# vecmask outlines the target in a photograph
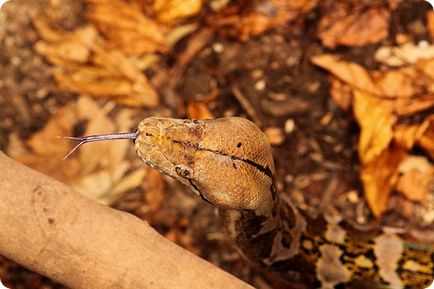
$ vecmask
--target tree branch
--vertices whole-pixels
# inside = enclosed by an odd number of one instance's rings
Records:
[[[99,204],[75,192],[64,184],[34,171],[8,158],[0,150],[0,254],[11,259],[28,268],[72,288],[138,288],[197,289],[208,288],[217,289],[238,288],[242,289],[253,288],[240,280],[172,243],[161,236],[145,222],[132,215]]]

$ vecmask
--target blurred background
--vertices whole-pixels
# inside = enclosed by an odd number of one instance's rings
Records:
[[[328,205],[360,229],[381,226],[397,226],[426,242],[434,242],[434,12],[428,2],[416,0],[341,0],[252,1],[206,0],[13,0],[0,3],[0,150],[22,163],[63,182],[96,201],[133,214],[148,222],[167,238],[261,289],[292,287],[246,263],[228,242],[213,208],[194,196],[183,186],[145,166],[137,159],[131,141],[117,141],[87,144],[63,161],[64,157],[75,144],[55,136],[76,136],[114,132],[134,132],[141,118],[156,116],[202,119],[229,116],[241,116],[254,121],[268,135],[275,157],[279,190],[308,214],[318,214]],[[8,288],[59,288],[63,287],[0,257],[0,279]]]

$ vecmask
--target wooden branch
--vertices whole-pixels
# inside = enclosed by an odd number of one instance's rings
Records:
[[[241,289],[254,288],[240,280],[172,243],[161,236],[145,222],[132,215],[99,204],[81,195],[62,183],[34,171],[8,158],[0,150],[0,255],[7,257],[28,268],[72,288],[138,288],[195,289],[212,288],[218,289],[237,288]]]

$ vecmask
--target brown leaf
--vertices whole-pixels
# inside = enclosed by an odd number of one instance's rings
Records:
[[[373,7],[371,8],[362,6],[356,7],[345,2],[334,2],[329,10],[321,19],[319,26],[319,36],[324,46],[332,49],[339,45],[358,47],[379,42],[388,36],[390,11],[385,7]]]
[[[313,63],[329,71],[340,80],[350,86],[352,90],[356,89],[365,91],[377,97],[381,100],[381,105],[390,107],[396,115],[403,116],[413,114],[427,109],[434,106],[434,83],[431,81],[434,76],[434,59],[424,60],[418,61],[415,65],[402,68],[384,71],[369,71],[360,65],[355,63],[345,61],[336,56],[328,55],[319,55],[312,58]]]
[[[429,191],[430,184],[434,182],[434,167],[425,157],[415,156],[410,156],[403,161],[399,167],[399,172],[401,175],[398,182],[397,187],[397,191],[401,193],[409,199],[409,200],[421,202],[425,200]]]
[[[48,39],[38,42],[35,46],[35,50],[44,56],[55,65],[54,76],[56,80],[63,89],[73,91],[80,94],[84,94],[102,98],[113,98],[120,103],[135,106],[156,106],[158,102],[158,96],[156,92],[140,69],[137,62],[119,51],[107,49],[107,44],[98,35],[94,27],[90,26],[79,28],[72,32],[59,32],[45,24],[41,20],[37,20],[39,24],[35,26],[42,28],[41,36],[49,35]]]
[[[340,80],[334,77],[330,77],[330,82],[331,88],[330,92],[331,96],[334,101],[341,109],[345,111],[349,111],[352,105],[352,89],[351,87]]]
[[[90,5],[90,10],[88,13],[88,19],[97,26],[99,31],[101,31],[108,41],[108,47],[112,49],[119,49],[128,54],[138,55],[148,52],[166,52],[170,47],[165,43],[164,36],[167,32],[168,28],[158,23],[144,14],[135,2],[129,2],[118,0],[86,0]]]
[[[131,166],[130,162],[126,160],[126,152],[132,145],[127,141],[100,142],[86,145],[63,161],[61,160],[70,150],[75,143],[68,140],[55,138],[59,136],[71,136],[75,127],[79,124],[86,124],[85,135],[112,132],[119,129],[130,131],[131,127],[117,125],[107,117],[108,107],[102,108],[91,98],[82,97],[75,103],[71,103],[60,109],[50,119],[41,131],[37,132],[27,141],[28,151],[15,152],[14,158],[23,163],[45,174],[53,177],[73,187],[82,193],[97,200],[104,200],[107,193],[118,184]],[[131,121],[125,119],[132,114],[122,109],[115,117],[130,125]]]

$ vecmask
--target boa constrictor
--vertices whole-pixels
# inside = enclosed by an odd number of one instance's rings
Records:
[[[396,233],[384,231],[366,233],[355,230],[344,222],[334,218],[320,217],[309,217],[289,201],[284,202],[277,192],[274,171],[274,164],[270,146],[266,137],[256,125],[245,119],[233,117],[210,120],[184,120],[152,117],[142,120],[136,133],[74,138],[81,141],[79,145],[85,142],[104,139],[125,138],[135,139],[135,146],[138,156],[148,165],[182,182],[205,201],[217,207],[229,234],[245,257],[253,262],[278,270],[282,276],[294,283],[304,284],[300,288],[342,289],[349,288],[361,288],[417,289],[427,288],[434,280],[434,244],[424,244],[410,241]]]

